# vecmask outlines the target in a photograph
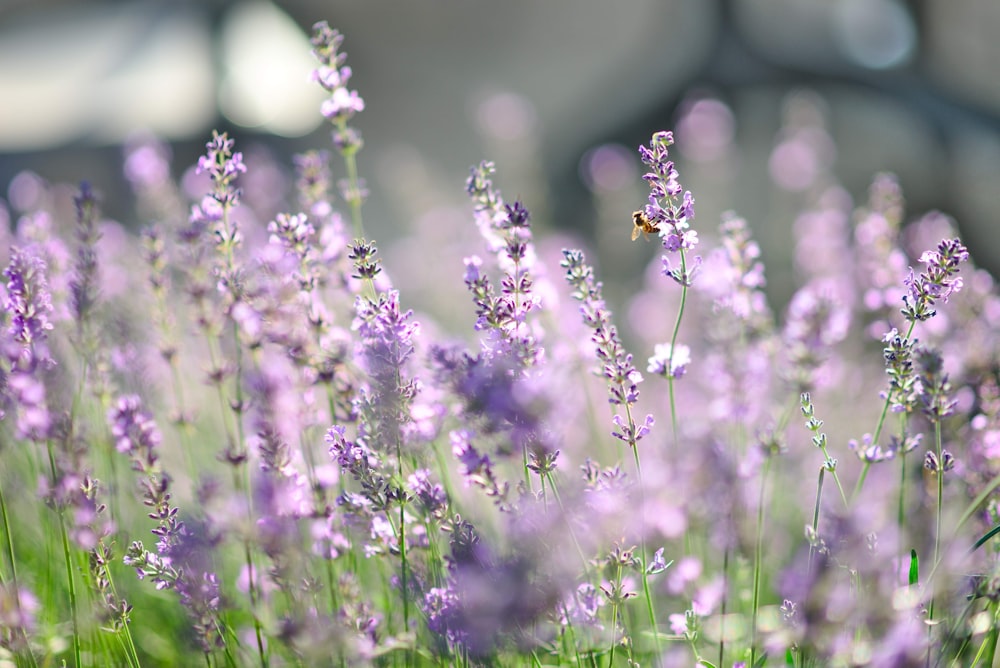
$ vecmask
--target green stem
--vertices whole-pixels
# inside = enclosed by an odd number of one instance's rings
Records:
[[[883,428],[885,420],[889,410],[891,399],[891,394],[887,392],[877,424],[872,439],[872,444],[877,444]],[[871,462],[865,461],[851,497],[851,502],[856,501],[865,481]],[[904,338],[908,340],[910,338],[915,327],[916,321],[911,321],[910,325]]]
[[[11,533],[6,501],[2,489],[2,485],[0,485],[0,516],[2,516],[2,521],[5,537],[6,548],[11,570],[11,582],[13,589],[14,601],[19,617],[21,614],[20,590],[19,586],[16,562]],[[32,650],[26,629],[22,627],[20,630],[24,640],[26,650],[32,666],[38,666]]]
[[[678,430],[673,373],[673,357],[676,351],[676,347],[679,331],[685,308],[688,289],[687,285],[682,285],[680,302],[671,338],[671,347],[667,365],[667,375],[671,416],[671,424],[674,447],[679,447],[678,438]],[[683,247],[679,251],[682,276],[686,276],[686,257]]]
[[[816,497],[812,522],[812,526],[813,536],[817,535],[822,491],[826,469],[825,467],[821,467],[818,477]],[[814,552],[814,543],[810,540],[807,565],[807,572],[812,573],[812,564]]]
[[[611,645],[609,653],[609,667],[613,667],[616,647],[618,643],[616,636],[618,625],[618,609],[619,605],[617,600],[620,593],[621,573],[621,564],[619,563],[617,567],[615,587],[616,596],[612,602],[611,615],[611,624],[612,628],[611,639]]]
[[[645,514],[646,510],[645,495],[637,444],[634,441],[630,444],[634,459],[640,496],[641,517],[640,539],[642,579],[643,589],[649,623],[653,634],[656,657],[655,665],[659,665],[662,654],[660,643],[659,632],[655,611],[647,574],[647,561],[648,557],[645,536]],[[634,434],[634,423],[629,405],[625,404],[629,426]]]
[[[765,514],[764,512],[765,502],[766,483],[770,467],[771,460],[769,456],[765,461],[762,469],[758,503],[757,529],[756,534],[752,600],[752,628],[749,666],[755,665],[758,633],[758,616],[760,601],[760,592],[763,550],[763,541]]]
[[[940,420],[934,420],[935,446],[938,465],[938,469],[935,473],[937,485],[936,514],[933,562],[935,566],[939,563],[942,528],[944,466],[942,454],[942,434]],[[934,621],[935,596],[932,591],[928,609],[928,622]],[[929,633],[933,628],[929,623],[928,629]]]

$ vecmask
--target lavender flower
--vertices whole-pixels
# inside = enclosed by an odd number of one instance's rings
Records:
[[[666,377],[680,378],[686,373],[687,367],[691,363],[690,347],[679,344],[675,351],[668,342],[664,344],[657,344],[654,348],[654,355],[648,359],[647,371],[655,375]]]
[[[878,319],[867,328],[872,337],[878,337],[890,327],[888,323],[890,307],[901,300],[901,291],[897,278],[906,271],[906,255],[899,246],[899,231],[903,216],[903,198],[898,182],[894,176],[889,174],[878,174],[873,181],[870,190],[868,206],[855,211],[854,249],[856,273],[861,293],[861,301],[864,308]]]
[[[213,139],[206,144],[207,153],[199,158],[196,172],[209,174],[212,184],[212,191],[202,199],[201,204],[192,210],[191,218],[192,224],[198,223],[212,228],[218,250],[228,258],[227,265],[232,264],[232,250],[242,243],[242,236],[235,221],[229,214],[240,203],[241,191],[235,184],[237,177],[247,171],[241,152],[233,152],[235,141],[225,133],[213,132]],[[236,277],[224,275],[220,277],[224,281],[233,282]],[[230,273],[233,267],[226,266]]]
[[[602,297],[602,285],[594,279],[592,267],[585,262],[584,254],[578,250],[563,250],[564,259],[560,265],[566,269],[566,279],[574,289],[573,297],[582,302],[580,309],[585,324],[593,330],[591,340],[596,346],[596,353],[602,366],[601,371],[608,383],[609,401],[612,405],[634,404],[638,398],[638,383],[642,382],[642,376],[633,366],[632,355],[626,352],[620,341],[616,327],[611,322],[611,316]]]
[[[889,388],[887,392],[883,392],[882,396],[889,402],[891,411],[909,413],[914,410],[917,400],[917,378],[913,369],[913,356],[916,348],[917,340],[910,340],[902,336],[897,329],[893,328],[883,336],[884,347],[883,355],[889,380]]]
[[[50,318],[53,309],[46,276],[46,265],[43,259],[26,249],[15,247],[11,249],[11,259],[4,273],[7,283],[3,298],[4,311],[7,327],[0,340],[0,349],[6,358],[7,365],[0,365],[0,420],[4,417],[7,409],[13,407],[16,411],[16,432],[18,437],[38,441],[48,438],[52,423],[46,400],[46,390],[41,373],[55,366],[47,345],[48,332],[53,328]]]
[[[362,428],[372,447],[378,450],[385,450],[391,447],[399,448],[402,443],[404,426],[411,422],[410,406],[420,387],[415,380],[405,378],[406,362],[414,352],[413,337],[419,330],[419,324],[412,321],[412,311],[400,311],[398,291],[390,290],[377,296],[377,300],[359,296],[356,301],[356,315],[354,326],[360,337],[360,358],[368,373],[369,389],[361,398]]]
[[[313,54],[321,64],[313,73],[313,80],[331,95],[321,106],[321,114],[334,125],[333,140],[335,146],[343,153],[355,153],[363,146],[360,133],[346,124],[355,114],[364,110],[364,101],[355,90],[348,89],[348,83],[352,75],[351,67],[345,65],[347,54],[340,51],[344,37],[339,31],[330,28],[326,20],[314,24],[312,38]]]
[[[123,396],[108,413],[108,422],[116,441],[116,449],[130,457],[133,469],[144,476],[139,482],[143,492],[143,502],[150,510],[148,516],[158,522],[152,533],[158,537],[156,552],[148,551],[140,541],[133,541],[122,562],[134,568],[139,579],[151,578],[157,589],[174,589],[188,612],[200,647],[206,653],[222,645],[222,622],[219,616],[221,599],[217,579],[210,565],[209,552],[216,539],[206,536],[205,528],[191,527],[178,517],[179,509],[171,503],[170,477],[159,469],[157,451],[161,439],[157,427],[137,396]]]
[[[77,258],[74,275],[70,285],[71,294],[70,299],[73,317],[77,321],[78,335],[83,338],[86,325],[97,299],[97,259],[95,249],[99,236],[96,225],[97,207],[97,200],[88,182],[83,182],[80,187],[80,192],[74,199],[77,211],[77,233],[78,241]]]
[[[694,217],[694,200],[690,192],[682,190],[673,161],[668,158],[668,148],[674,143],[672,132],[662,131],[652,135],[649,147],[640,146],[638,150],[643,163],[651,170],[642,177],[650,186],[650,195],[644,212],[651,225],[658,228],[663,247],[669,255],[663,255],[664,274],[682,286],[690,286],[702,259],[698,256],[691,267],[687,265],[683,252],[693,250],[698,244],[698,233],[690,228],[690,222]],[[670,255],[680,254],[681,266],[674,268],[671,263]]]
[[[919,370],[919,384],[917,392],[922,411],[927,418],[933,422],[938,422],[953,413],[957,402],[950,395],[952,389],[948,374],[944,370],[943,360],[940,353],[935,349],[922,347],[915,350],[915,356]]]
[[[16,587],[12,582],[6,581],[0,584],[0,646],[16,651],[20,651],[27,648],[31,638],[34,634],[36,626],[36,614],[40,607],[37,598],[28,590],[23,587]]]
[[[926,270],[916,277],[912,269],[903,281],[908,293],[903,296],[904,306],[901,313],[911,322],[927,320],[935,315],[934,304],[939,299],[947,302],[950,295],[961,290],[963,283],[962,277],[957,276],[960,264],[968,260],[970,254],[957,238],[941,240],[936,250],[923,252],[919,261],[927,265]]]
[[[699,366],[712,381],[711,417],[749,425],[767,409],[773,378],[773,355],[778,346],[774,334],[774,319],[764,289],[766,284],[759,246],[753,239],[745,221],[732,213],[724,213],[720,229],[720,247],[709,253],[703,278],[698,285],[712,300],[712,313],[709,325],[704,328],[706,338],[712,345],[700,353]]]
[[[542,352],[528,320],[530,313],[538,309],[540,300],[532,292],[533,280],[531,271],[535,263],[529,213],[520,202],[506,204],[498,190],[494,188],[491,177],[495,170],[491,162],[483,162],[474,168],[466,183],[466,190],[473,201],[476,223],[504,274],[501,281],[500,294],[496,293],[490,281],[480,270],[483,261],[474,256],[466,259],[465,281],[477,304],[477,329],[485,330],[491,335],[484,342],[484,351],[488,357],[507,357],[526,369],[534,366],[541,360]]]
[[[829,380],[829,376],[822,373],[833,352],[833,347],[846,337],[850,322],[850,314],[840,293],[840,289],[835,283],[825,280],[811,282],[796,292],[788,307],[782,338],[785,348],[788,365],[786,373],[796,392],[802,394]]]
[[[8,335],[14,345],[7,351],[9,363],[13,369],[30,373],[40,366],[46,368],[54,364],[46,346],[47,333],[53,328],[50,318],[53,308],[46,275],[46,263],[41,257],[24,248],[14,247],[11,251],[10,261],[3,274],[7,280],[4,307],[9,316]]]

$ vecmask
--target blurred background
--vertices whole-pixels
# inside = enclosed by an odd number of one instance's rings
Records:
[[[462,186],[470,166],[486,158],[498,163],[497,183],[509,199],[522,198],[542,230],[575,235],[598,249],[604,277],[636,283],[656,244],[630,243],[631,211],[644,205],[646,194],[635,149],[659,129],[675,129],[681,182],[695,194],[699,229],[710,237],[723,211],[735,208],[762,241],[775,300],[787,298],[794,273],[789,234],[802,207],[813,206],[838,183],[837,200],[862,205],[874,173],[885,170],[899,174],[910,218],[934,207],[953,215],[977,262],[996,273],[1000,266],[1000,3],[995,0],[509,0],[286,0],[88,2],[43,0],[4,0],[0,6],[0,193],[10,226],[31,206],[38,174],[48,182],[90,181],[103,197],[105,214],[131,227],[141,226],[122,169],[123,146],[148,132],[169,142],[175,177],[195,162],[214,127],[234,135],[250,166],[289,165],[292,153],[331,146],[317,110],[322,94],[308,79],[314,64],[307,39],[313,22],[324,19],[345,34],[344,50],[367,109],[354,119],[366,142],[358,161],[372,194],[365,208],[366,226],[375,238],[406,240],[422,231],[472,225]],[[294,202],[289,180],[254,181],[248,176],[244,188],[270,190],[271,200]]]

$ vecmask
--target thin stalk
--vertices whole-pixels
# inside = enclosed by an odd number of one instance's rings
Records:
[[[345,150],[341,150],[340,153],[344,161],[348,179],[348,186],[343,196],[350,206],[352,223],[356,237],[363,238],[364,234],[363,229],[361,209],[362,200],[356,158],[357,148],[352,147]],[[346,119],[338,119],[336,123],[339,133],[346,132],[348,128]]]
[[[825,467],[821,467],[818,477],[816,498],[812,522],[812,529],[814,537],[818,531],[818,522],[820,510],[822,491],[826,469]],[[812,564],[814,552],[814,546],[813,541],[810,541],[807,565],[807,572],[812,573]]]
[[[725,623],[727,611],[727,601],[728,597],[724,593],[721,602],[719,654],[718,665],[720,668],[724,665],[725,643]],[[723,592],[728,592],[729,588],[729,570],[730,548],[728,543],[724,549],[723,562]]]
[[[877,444],[887,416],[890,407],[891,395],[887,394],[876,427],[872,437],[872,443]],[[857,500],[866,478],[871,462],[865,461],[850,500],[852,503]],[[911,321],[910,325],[904,338],[909,340],[915,327],[916,321]]]
[[[404,632],[409,631],[409,617],[410,610],[408,590],[408,574],[409,570],[405,531],[405,507],[403,503],[400,503],[399,512],[399,540],[401,564],[401,583],[403,603]]]
[[[583,566],[585,574],[590,575],[591,571],[590,565],[583,552],[571,523],[567,523],[570,536]],[[555,479],[549,471],[542,478],[544,490],[544,480],[548,480],[550,488],[562,515],[566,517],[566,510],[558,490]]]
[[[0,484],[0,516],[2,516],[2,520],[5,537],[5,547],[7,552],[11,570],[11,582],[13,589],[15,604],[19,617],[21,614],[20,593],[15,555],[14,551],[6,501]],[[26,650],[32,666],[38,666],[30,645],[26,630],[22,627],[21,632],[24,638]]]
[[[764,510],[766,486],[771,461],[768,457],[764,463],[761,475],[761,480],[758,503],[757,529],[756,534],[752,600],[752,628],[749,666],[755,665],[758,634],[758,619],[763,551],[762,547],[763,541],[765,515]]]
[[[116,634],[122,643],[128,660],[130,665],[139,668],[141,664],[130,628],[126,620],[122,618],[122,628]],[[106,563],[103,568],[110,590],[115,598],[119,599],[110,568]],[[121,641],[121,635],[124,635],[125,642]]]
[[[634,457],[640,496],[640,504],[642,516],[640,530],[640,546],[642,557],[641,565],[643,590],[646,603],[647,614],[653,635],[656,654],[656,660],[655,665],[659,665],[660,658],[662,654],[660,643],[658,626],[647,574],[647,552],[645,536],[645,494],[638,451],[636,442],[629,443]],[[634,434],[634,423],[629,405],[625,404],[626,412],[629,423]]]
[[[906,452],[900,453],[900,481],[897,514],[898,548],[897,546],[899,568],[902,569],[905,559],[904,535],[905,519],[905,487],[907,471],[906,466]]]
[[[678,438],[678,430],[673,371],[673,358],[676,351],[676,347],[679,331],[685,308],[688,286],[682,284],[680,303],[671,338],[671,347],[667,365],[667,377],[670,403],[672,436],[675,447],[679,447]],[[684,248],[679,248],[679,254],[681,265],[681,275],[686,277],[686,258]]]
[[[77,596],[68,534],[65,523],[65,518],[61,508],[58,512],[59,517],[62,548],[66,566],[66,572],[69,594],[73,636],[72,642],[74,657],[76,666],[83,666],[81,659],[81,646],[79,634],[79,623],[77,609]]]
[[[73,576],[73,568],[68,535],[66,527],[64,513],[62,508],[58,508],[57,512],[59,520],[62,548],[65,564],[73,634],[72,642],[75,664],[78,668],[82,666],[81,657],[81,650],[79,632],[79,623],[77,611],[77,598],[75,580]],[[52,482],[55,487],[56,475],[55,458],[51,440],[46,443]]]
[[[616,633],[618,626],[618,611],[619,605],[618,601],[620,584],[621,584],[622,568],[620,562],[618,563],[616,575],[615,590],[616,594],[612,602],[611,615],[612,628],[611,645],[609,652],[609,665],[613,667],[616,647],[618,643],[616,637]]]
[[[941,425],[940,420],[935,420],[934,425],[935,443],[938,465],[936,473],[937,488],[935,533],[933,562],[936,567],[939,562],[942,528],[943,500],[943,491],[944,473],[942,451],[943,447]],[[928,622],[934,621],[935,596],[932,588],[931,596],[928,606]],[[933,626],[928,624],[928,634],[933,630]]]

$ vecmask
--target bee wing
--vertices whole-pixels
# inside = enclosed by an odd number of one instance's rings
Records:
[[[641,227],[637,225],[633,227],[633,228],[631,236],[631,240],[634,241],[637,239],[642,231]]]

